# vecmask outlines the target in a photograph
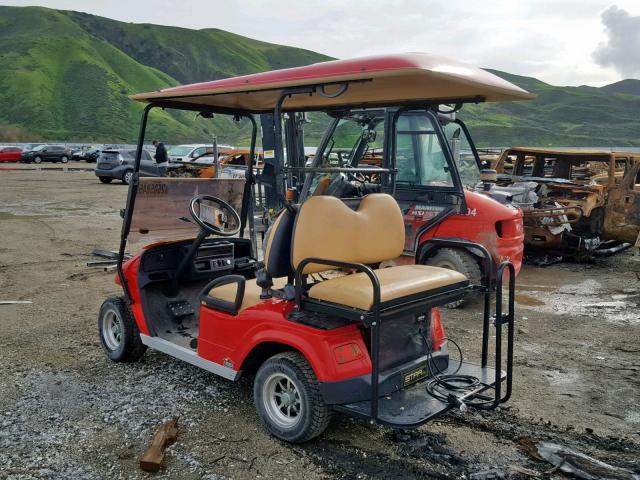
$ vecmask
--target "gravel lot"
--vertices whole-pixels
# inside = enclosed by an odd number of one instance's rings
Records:
[[[565,264],[543,268],[526,266],[518,279],[515,387],[512,402],[498,412],[454,412],[419,429],[408,441],[401,442],[388,430],[339,416],[324,436],[302,446],[291,446],[270,438],[260,425],[251,400],[251,377],[234,384],[150,350],[138,364],[112,364],[102,352],[97,335],[96,316],[104,297],[120,293],[111,273],[84,266],[94,248],[116,249],[120,226],[119,209],[124,206],[127,188],[119,184],[101,185],[91,171],[39,170],[21,166],[0,170],[0,300],[29,300],[32,304],[0,305],[0,478],[290,478],[457,478],[491,468],[525,467],[542,473],[551,466],[531,459],[519,446],[523,437],[555,441],[616,465],[640,471],[640,264],[629,251],[591,265]],[[179,416],[179,441],[168,450],[165,469],[156,475],[147,474],[138,469],[138,460],[158,427],[166,420]],[[460,342],[468,358],[478,354],[481,312],[475,308],[444,312],[448,335]]]

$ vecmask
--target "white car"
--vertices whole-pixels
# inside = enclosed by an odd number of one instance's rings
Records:
[[[207,153],[208,150],[212,151],[214,147],[210,144],[187,144],[183,145],[178,145],[170,148],[167,153],[171,162],[191,162],[208,164],[213,163],[213,153]],[[231,146],[225,145],[218,145],[219,151],[232,148]]]

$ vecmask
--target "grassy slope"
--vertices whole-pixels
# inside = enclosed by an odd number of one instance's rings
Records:
[[[0,56],[0,103],[4,106],[0,112],[0,123],[25,127],[47,138],[59,139],[88,137],[98,139],[126,140],[131,138],[132,128],[138,120],[141,107],[127,100],[126,94],[136,91],[154,89],[177,82],[169,76],[153,68],[141,66],[110,44],[92,38],[60,12],[41,8],[18,8],[0,7]],[[163,120],[164,129],[188,134],[187,127],[165,113],[158,113]]]
[[[61,140],[134,141],[142,106],[128,100],[127,95],[134,92],[154,90],[165,86],[206,80],[322,61],[329,58],[310,51],[266,43],[215,29],[196,30],[145,24],[130,24],[77,12],[66,12],[37,7],[0,7],[0,112],[0,133],[9,132],[15,136]],[[494,71],[500,76],[539,95],[536,101],[465,106],[460,116],[468,123],[479,145],[567,145],[615,146],[640,145],[640,80],[628,80],[605,87],[555,87],[535,79]],[[231,143],[248,143],[248,131],[223,118],[213,120],[195,119],[193,113],[173,112],[154,112],[149,125],[149,136],[158,136],[170,143],[186,141],[208,141],[215,133],[221,141]],[[310,139],[318,139],[322,124],[310,125]]]
[[[60,140],[86,140],[131,141],[135,139],[142,106],[129,100],[126,95],[191,81],[222,77],[320,61],[327,57],[307,51],[263,43],[217,30],[194,30],[148,25],[134,25],[74,12],[64,12],[38,7],[0,7],[0,105],[0,123],[5,130],[24,129],[35,137]],[[215,133],[224,141],[246,140],[248,136],[246,125],[240,128],[226,118],[213,120],[195,119],[194,113],[154,111],[149,124],[149,136],[160,136],[170,142],[210,140]]]
[[[607,87],[599,88],[585,86],[577,87],[556,87],[533,78],[519,76],[497,71],[491,72],[538,95],[534,101],[474,105],[465,107],[460,115],[469,125],[478,143],[485,146],[495,145],[584,146],[640,146],[640,96],[636,96],[608,91]]]

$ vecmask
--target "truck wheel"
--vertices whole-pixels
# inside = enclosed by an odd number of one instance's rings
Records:
[[[101,307],[98,320],[98,327],[101,343],[108,357],[115,362],[136,362],[145,352],[147,347],[142,343],[139,330],[131,313],[125,301],[122,297],[117,297],[113,296],[106,299]]]
[[[39,156],[35,156],[33,160],[34,162],[38,164],[42,162],[42,158]]]
[[[471,284],[480,285],[482,281],[482,273],[478,261],[470,254],[464,250],[447,248],[442,248],[432,257],[426,260],[425,264],[428,265],[455,270],[461,273],[467,277]],[[472,303],[473,297],[469,295],[464,298],[446,305],[447,308],[458,308],[467,304]]]
[[[303,356],[297,352],[285,352],[273,356],[263,363],[257,373],[254,382],[254,401],[259,415],[263,423],[271,434],[280,439],[288,442],[301,443],[309,440],[321,434],[327,427],[331,419],[332,413],[328,406],[324,403],[317,380],[311,367]]]
[[[100,182],[107,184],[112,182],[113,178],[107,177],[99,177]]]
[[[122,178],[122,182],[127,185],[132,181],[133,177],[133,171],[129,170],[127,170],[124,174]]]
[[[67,156],[62,156],[60,160],[61,162],[67,164],[69,160]]]

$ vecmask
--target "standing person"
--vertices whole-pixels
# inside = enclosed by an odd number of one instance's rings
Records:
[[[165,175],[168,165],[168,161],[169,163],[167,152],[165,147],[163,143],[157,140],[153,140],[152,144],[156,147],[155,159],[158,167],[159,175],[163,177]]]

